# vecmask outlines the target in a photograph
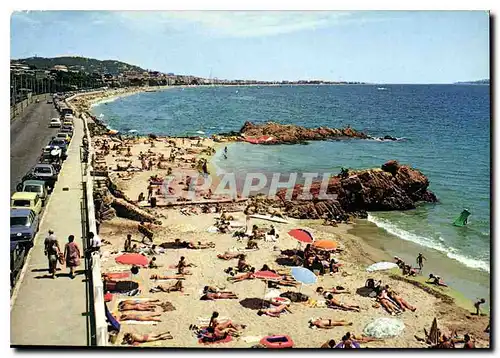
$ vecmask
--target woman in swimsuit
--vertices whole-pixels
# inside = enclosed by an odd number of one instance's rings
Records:
[[[330,319],[326,319],[318,318],[320,319],[312,320],[312,318],[309,322],[310,328],[315,327],[325,329],[329,329],[333,328],[337,326],[352,326],[353,324],[352,322],[348,322],[344,320],[337,321]]]
[[[343,310],[353,311],[358,312],[360,312],[360,307],[356,305],[350,305],[344,304],[335,299],[332,294],[330,294],[325,298],[327,299],[326,303],[329,308],[335,308],[333,309],[339,308]]]
[[[122,344],[127,344],[134,345],[147,342],[151,342],[161,340],[173,339],[172,335],[168,332],[163,332],[165,333],[153,334],[146,334],[142,335],[134,333],[125,333]]]
[[[174,279],[179,280],[183,280],[185,279],[184,275],[180,274],[172,275],[166,275],[164,276],[156,274],[154,274],[150,276],[151,281],[152,280],[169,280]]]
[[[344,293],[349,294],[351,293],[344,288],[340,286],[336,286],[338,287],[333,287],[325,290],[323,287],[318,287],[316,291],[318,294],[322,295],[326,298],[329,294],[342,294]]]
[[[213,293],[207,292],[199,299],[204,300],[208,300],[227,299],[238,299],[237,295],[231,292],[227,292],[223,293],[221,292],[217,293]]]
[[[152,321],[161,322],[161,319],[158,317],[161,316],[161,313],[156,314],[138,315],[125,313],[127,314],[122,314],[120,317],[120,321],[132,320],[135,321]]]
[[[237,282],[239,282],[245,280],[254,279],[255,268],[252,267],[249,272],[245,273],[235,276],[231,276],[227,278],[228,281]]]
[[[281,313],[286,312],[292,313],[289,309],[286,304],[284,304],[276,307],[265,309],[261,309],[256,313],[260,316],[265,315],[263,314],[273,317],[279,317]]]
[[[150,292],[152,293],[159,292],[164,292],[168,293],[177,291],[182,292],[183,292],[183,288],[182,281],[178,280],[176,283],[168,286],[166,285],[158,285],[155,287],[151,288]]]
[[[219,254],[216,256],[220,259],[227,260],[235,259],[239,257],[241,255],[238,253],[232,253],[226,252],[223,254]]]
[[[129,304],[124,304],[124,302],[120,302],[118,306],[119,311],[150,311],[154,312],[156,308],[158,305],[154,304],[150,304],[142,302],[143,303]]]
[[[394,315],[400,313],[400,311],[398,307],[390,301],[386,291],[382,290],[377,297],[378,300],[383,307],[392,315]]]
[[[399,297],[398,293],[393,290],[390,289],[388,285],[386,285],[385,288],[387,292],[389,298],[396,302],[400,307],[403,312],[404,312],[406,308],[414,312],[417,308],[411,305],[405,300],[400,296]]]

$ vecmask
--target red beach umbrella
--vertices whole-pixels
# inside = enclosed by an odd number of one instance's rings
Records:
[[[124,264],[142,266],[148,266],[148,259],[146,256],[136,253],[127,253],[119,256],[115,258],[116,263]]]
[[[313,246],[324,250],[335,250],[338,246],[337,242],[329,240],[318,240],[313,243]]]
[[[302,229],[294,229],[290,231],[289,230],[288,234],[298,241],[306,243],[310,243],[314,241],[314,239],[311,233],[306,230]]]

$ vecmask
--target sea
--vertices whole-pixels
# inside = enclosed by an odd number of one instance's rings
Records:
[[[379,167],[387,161],[393,159],[421,170],[430,180],[430,188],[440,200],[434,204],[423,203],[413,210],[401,212],[370,212],[367,220],[360,220],[352,232],[370,243],[413,264],[418,253],[422,252],[427,259],[424,265],[424,274],[433,273],[440,275],[449,285],[460,291],[468,298],[490,297],[490,253],[491,243],[490,220],[491,168],[490,87],[486,85],[309,85],[305,86],[217,86],[174,88],[155,92],[146,92],[102,102],[93,107],[93,112],[112,128],[124,133],[168,135],[172,136],[193,135],[209,136],[218,133],[239,130],[245,121],[260,123],[269,121],[312,127],[324,126],[337,128],[349,125],[376,138],[390,135],[398,141],[367,140],[317,141],[302,145],[259,146],[246,143],[234,143],[229,146],[227,159],[218,151],[212,163],[221,171],[237,173],[240,177],[249,172],[282,173],[339,173],[342,168],[358,169]],[[456,227],[451,224],[465,208],[472,212],[466,227]]]

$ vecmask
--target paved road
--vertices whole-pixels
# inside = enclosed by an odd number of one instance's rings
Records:
[[[53,229],[62,249],[69,235],[75,235],[75,241],[81,249],[83,245],[82,239],[81,212],[80,205],[83,193],[81,179],[80,146],[83,135],[83,124],[81,120],[75,118],[75,132],[68,151],[68,158],[63,164],[57,183],[46,207],[39,231],[35,238],[35,244],[26,263],[25,273],[20,278],[18,290],[14,295],[11,304],[11,326],[10,337],[11,345],[88,346],[86,290],[83,258],[75,279],[69,279],[68,270],[64,265],[57,274],[58,278],[54,279],[48,278],[48,263],[44,253],[44,239],[49,229]]]
[[[11,194],[16,191],[16,185],[20,182],[22,177],[36,164],[42,148],[48,144],[50,140],[57,132],[57,128],[49,128],[48,125],[51,118],[59,116],[53,104],[47,104],[44,100],[39,103],[33,103],[26,108],[23,113],[13,120],[10,127],[11,145],[10,167],[11,169],[10,186]]]

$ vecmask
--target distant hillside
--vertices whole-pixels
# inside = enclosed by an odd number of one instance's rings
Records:
[[[453,84],[471,84],[484,85],[488,85],[490,84],[490,80],[488,79],[481,79],[483,80],[471,81],[457,82]]]
[[[49,69],[56,65],[62,65],[67,66],[69,70],[76,70],[91,73],[95,71],[102,73],[109,73],[115,75],[124,71],[135,71],[144,72],[145,70],[138,66],[128,64],[120,61],[112,60],[100,60],[82,57],[71,57],[58,57],[52,58],[34,57],[15,60],[11,60],[11,62],[21,62],[39,69]]]

